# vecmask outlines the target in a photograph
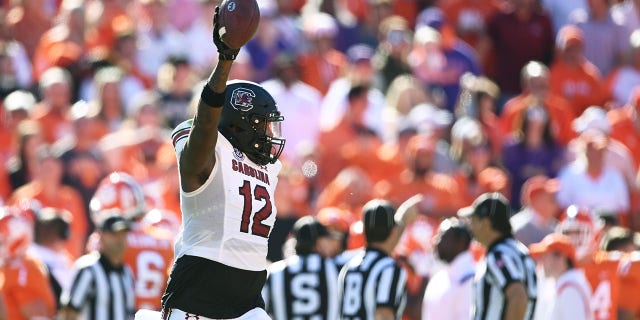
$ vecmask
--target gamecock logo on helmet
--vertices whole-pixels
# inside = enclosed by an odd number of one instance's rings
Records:
[[[257,95],[253,91],[245,88],[236,88],[232,93],[231,101],[231,105],[236,109],[242,111],[250,111],[253,107],[253,98]]]

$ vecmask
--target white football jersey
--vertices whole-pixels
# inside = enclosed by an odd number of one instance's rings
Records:
[[[183,255],[191,255],[206,258],[236,268],[253,271],[265,270],[267,266],[266,258],[268,237],[276,219],[276,207],[274,201],[274,194],[281,165],[280,161],[263,166],[257,165],[235,147],[219,132],[215,151],[216,163],[206,182],[198,189],[192,192],[184,192],[181,187],[180,195],[183,226],[175,246],[176,259]],[[177,126],[172,135],[173,143],[178,159],[186,143],[192,124],[192,120],[188,120]]]

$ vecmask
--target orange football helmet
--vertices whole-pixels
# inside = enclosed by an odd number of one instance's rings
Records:
[[[0,266],[10,260],[23,256],[26,252],[33,240],[33,225],[29,218],[20,214],[15,208],[7,207],[2,207],[0,210]]]
[[[94,224],[99,225],[104,217],[100,216],[106,211],[112,211],[108,209],[116,209],[120,211],[126,219],[134,219],[143,216],[146,212],[146,202],[142,186],[129,174],[122,172],[112,172],[100,182],[90,202],[90,210],[91,218]]]
[[[177,214],[169,210],[155,208],[151,210],[146,214],[144,216],[141,221],[141,225],[144,227],[152,227],[167,231],[168,232],[175,237],[179,233],[181,226],[181,222]]]
[[[576,255],[579,259],[595,249],[597,242],[597,237],[598,227],[588,210],[579,208],[575,205],[571,205],[563,212],[556,227],[556,232],[566,235],[570,238],[576,250]]]

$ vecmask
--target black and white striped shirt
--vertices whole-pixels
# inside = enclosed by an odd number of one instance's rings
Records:
[[[115,267],[104,257],[96,252],[80,257],[74,265],[74,274],[72,284],[69,290],[64,292],[61,297],[61,307],[68,307],[80,312],[86,320],[123,320],[134,319],[134,282],[132,272],[127,266]]]
[[[395,319],[400,319],[404,310],[406,302],[406,271],[392,258],[385,253],[374,248],[368,248],[350,260],[341,270],[339,276],[339,283],[340,319],[346,320],[353,319],[363,320],[374,319],[376,308],[387,307],[395,311]]]
[[[484,263],[479,264],[474,285],[474,303],[473,314],[475,320],[494,320],[503,319],[506,308],[505,290],[508,285],[514,282],[522,282],[526,289],[529,300],[524,319],[532,319],[537,298],[537,282],[535,268],[535,263],[530,257],[527,248],[521,243],[510,237],[506,237],[497,241],[488,248]]]
[[[337,289],[338,271],[336,265],[329,259],[324,259],[319,254],[313,253],[306,255],[297,255],[274,263],[268,267],[268,278],[262,292],[267,312],[276,320],[323,320],[334,320],[337,313]]]

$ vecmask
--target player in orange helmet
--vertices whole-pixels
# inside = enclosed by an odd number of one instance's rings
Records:
[[[630,229],[622,227],[615,226],[610,228],[604,233],[600,243],[600,249],[611,252],[623,253],[619,265],[618,270],[620,278],[620,295],[618,313],[618,319],[625,320],[631,320],[640,318],[640,297],[637,293],[640,283],[640,252],[636,250],[635,235]]]
[[[617,320],[619,297],[620,299],[620,279],[618,271],[621,255],[614,252],[603,251],[598,249],[598,242],[600,238],[601,228],[598,222],[594,221],[590,212],[572,205],[567,208],[561,216],[555,231],[569,237],[576,249],[577,266],[582,268],[591,286],[592,291],[591,304],[595,320]]]
[[[127,247],[124,254],[124,262],[133,270],[135,285],[136,309],[161,310],[161,298],[165,288],[173,258],[173,242],[174,235],[170,232],[156,226],[147,224],[142,222],[148,213],[142,187],[132,176],[123,172],[113,172],[102,180],[90,202],[91,218],[95,224],[99,225],[104,217],[100,217],[100,212],[111,211],[107,209],[119,209],[128,220],[132,221],[131,230],[127,237]]]
[[[12,320],[33,319],[52,319],[56,312],[56,301],[53,290],[49,284],[48,271],[40,259],[27,253],[27,249],[31,245],[33,238],[33,225],[26,217],[9,207],[1,207],[0,212],[0,273],[4,275],[4,283],[0,285],[0,293],[5,303],[7,318]]]

